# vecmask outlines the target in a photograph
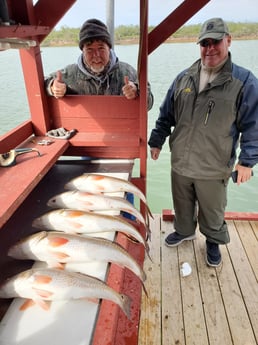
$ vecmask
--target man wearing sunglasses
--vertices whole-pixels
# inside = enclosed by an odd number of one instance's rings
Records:
[[[238,185],[249,180],[252,174],[252,168],[258,161],[258,80],[250,71],[233,63],[229,50],[231,39],[227,24],[220,18],[213,18],[208,20],[202,25],[199,37],[197,42],[200,46],[200,59],[187,69],[180,73],[173,82],[160,108],[160,113],[148,142],[152,159],[157,160],[165,140],[168,135],[171,154],[171,179],[173,202],[175,212],[174,227],[175,231],[168,235],[165,241],[166,245],[173,247],[178,245],[184,241],[194,239],[198,221],[200,231],[206,238],[206,261],[209,266],[216,267],[220,265],[222,260],[219,245],[228,243],[230,240],[227,225],[224,218],[224,214],[227,201],[227,187],[229,179],[233,170],[237,171],[236,181]],[[236,150],[240,141],[240,148],[239,155]]]

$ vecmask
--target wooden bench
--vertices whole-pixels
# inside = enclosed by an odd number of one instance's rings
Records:
[[[2,227],[22,203],[29,194],[55,163],[59,157],[63,154],[70,144],[67,140],[56,140],[50,145],[45,146],[36,144],[37,142],[43,139],[47,139],[47,137],[39,137],[33,136],[32,127],[31,122],[27,122],[12,131],[10,136],[7,135],[0,138],[1,154],[18,147],[27,148],[36,148],[40,153],[40,157],[36,152],[32,152],[18,156],[16,165],[7,167],[0,167],[0,181],[1,189],[0,193],[1,197],[0,208],[0,227]]]
[[[128,100],[122,96],[67,96],[62,99],[49,98],[48,102],[52,128],[56,128],[63,127],[70,130],[76,128],[78,132],[70,141],[70,146],[66,153],[69,155],[81,155],[102,158],[121,158],[132,159],[140,157],[141,133],[141,129],[139,111],[139,100]]]

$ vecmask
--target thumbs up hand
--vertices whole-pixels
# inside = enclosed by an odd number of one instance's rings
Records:
[[[64,83],[62,79],[62,75],[61,71],[57,71],[56,73],[56,77],[53,82],[51,86],[51,91],[54,97],[56,98],[60,98],[64,96],[67,88],[65,83]]]
[[[137,93],[137,87],[131,80],[130,82],[128,76],[125,76],[124,79],[124,85],[122,89],[123,95],[128,99],[134,99],[136,98],[138,94]]]

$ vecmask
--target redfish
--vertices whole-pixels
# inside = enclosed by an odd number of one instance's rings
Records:
[[[84,174],[77,177],[65,184],[65,189],[74,190],[74,189],[82,191],[96,194],[97,193],[109,193],[124,192],[128,192],[133,194],[137,196],[142,200],[146,207],[148,214],[152,215],[150,210],[147,204],[146,198],[142,191],[131,182],[120,178],[107,175],[93,173],[89,174]]]
[[[130,307],[131,301],[129,297],[117,292],[102,281],[98,279],[84,274],[56,269],[44,268],[46,269],[31,269],[18,274],[6,280],[0,287],[0,298],[14,298],[19,297],[29,299],[20,308],[20,310],[24,310],[34,304],[37,304],[47,311],[50,308],[49,301],[56,301],[78,299],[107,299],[119,305],[129,319],[130,317]]]
[[[59,263],[66,264],[66,263],[98,261],[107,262],[112,262],[123,267],[126,267],[134,273],[142,282],[146,280],[146,275],[137,262],[122,246],[107,239],[69,234],[63,232],[51,231],[42,231],[27,237],[21,240],[10,248],[7,254],[13,258],[25,260],[28,259],[47,262],[50,267],[56,267],[57,269]]]
[[[98,195],[86,192],[76,190],[72,190],[74,191],[69,191],[56,195],[50,199],[47,203],[47,205],[53,208],[64,208],[77,209],[83,211],[102,211],[113,210],[124,211],[131,214],[137,218],[142,224],[147,225],[143,216],[131,203],[124,199],[120,197],[110,197],[102,195]]]
[[[105,232],[121,232],[132,237],[144,245],[148,253],[149,248],[145,240],[136,228],[128,222],[117,216],[107,215],[71,209],[59,209],[48,212],[37,218],[33,221],[32,226],[42,230],[55,230],[73,234],[80,234],[95,235]]]

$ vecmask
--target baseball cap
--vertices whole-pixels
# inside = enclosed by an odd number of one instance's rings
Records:
[[[201,41],[208,38],[219,40],[223,38],[225,35],[229,35],[229,30],[227,24],[220,18],[213,18],[204,22],[204,23],[201,28],[197,43],[197,45]]]

